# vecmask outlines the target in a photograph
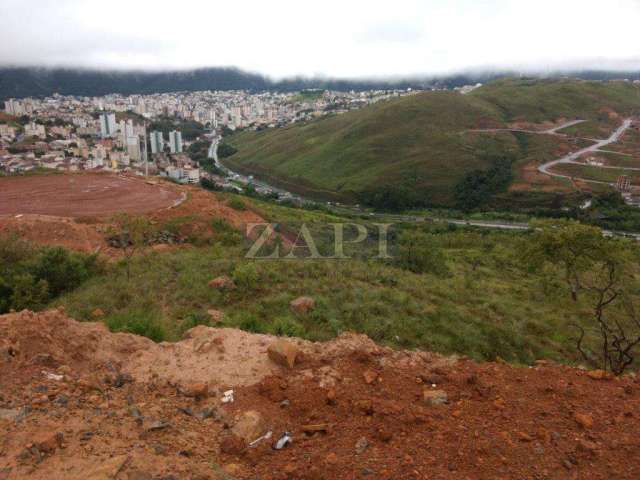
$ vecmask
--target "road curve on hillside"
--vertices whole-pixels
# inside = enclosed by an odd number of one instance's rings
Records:
[[[610,144],[617,142],[632,124],[632,119],[626,119],[620,127],[612,133],[610,137],[604,140],[601,140],[594,144],[581,150],[569,154],[559,159],[543,164],[538,167],[539,172],[553,177],[562,178],[578,178],[551,172],[550,169],[557,165],[565,163],[580,163],[576,161],[584,154],[597,151]],[[602,182],[593,180],[579,179],[579,180],[596,183],[610,184],[607,182]]]

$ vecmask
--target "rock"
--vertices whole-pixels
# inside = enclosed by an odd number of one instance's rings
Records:
[[[209,309],[207,312],[211,319],[214,324],[221,324],[224,318],[224,312],[214,309]]]
[[[224,473],[230,476],[235,477],[240,476],[245,470],[245,469],[242,465],[234,463],[233,463],[223,466],[222,471],[223,469]]]
[[[423,401],[427,404],[432,406],[443,405],[448,402],[448,396],[446,392],[442,390],[424,389],[423,394]]]
[[[329,453],[325,458],[325,462],[330,465],[336,465],[338,462],[338,456],[334,453]]]
[[[47,454],[53,454],[56,450],[58,448],[62,446],[64,435],[59,432],[57,433],[44,433],[39,435],[34,438],[33,443],[40,453]]]
[[[218,290],[232,290],[236,288],[235,282],[229,277],[225,275],[226,276],[221,276],[211,280],[208,284],[209,287]]]
[[[222,453],[230,455],[241,455],[245,451],[247,447],[247,443],[242,439],[233,434],[228,434],[223,437],[220,443],[220,449]]]
[[[292,343],[283,339],[273,342],[268,348],[268,356],[273,362],[284,367],[293,368],[300,353],[300,350]]]
[[[232,428],[231,431],[234,435],[243,440],[248,444],[263,435],[266,430],[264,419],[259,412],[252,410],[243,413]]]
[[[91,313],[91,316],[94,318],[100,318],[105,316],[105,315],[104,311],[98,308]]]
[[[587,374],[588,377],[594,380],[605,380],[609,379],[609,377],[607,373],[603,370],[592,370],[594,371],[589,371]]]
[[[115,378],[113,382],[113,386],[116,388],[122,388],[125,384],[134,382],[133,381],[133,379],[131,375],[127,373],[119,373]]]
[[[130,457],[124,455],[111,458],[105,461],[101,464],[93,468],[83,472],[79,475],[68,478],[78,480],[104,480],[115,479],[129,461]]]
[[[302,431],[308,434],[321,433],[325,433],[329,432],[330,428],[331,428],[329,424],[324,423],[322,424],[315,424],[305,425],[302,427]]]
[[[366,383],[370,385],[374,383],[378,378],[378,373],[370,369],[369,369],[364,372],[363,377]]]
[[[0,420],[13,421],[13,422],[17,421],[20,417],[21,411],[21,409],[0,409]]]
[[[386,443],[390,442],[393,437],[393,435],[390,431],[382,429],[379,429],[377,433],[377,438],[381,441],[385,443]]]
[[[300,297],[290,302],[290,306],[292,310],[296,313],[301,314],[307,314],[315,308],[315,300],[310,297]]]
[[[181,393],[186,396],[198,399],[205,398],[208,396],[209,391],[207,383],[192,383],[181,389]]]
[[[367,439],[365,437],[361,437],[356,443],[355,448],[356,454],[361,454],[365,452],[368,448],[369,447],[369,443]]]
[[[374,414],[374,409],[373,402],[370,400],[359,400],[354,403],[354,407],[358,410],[362,412],[364,414],[370,416]]]
[[[579,439],[578,442],[577,446],[577,450],[580,451],[587,453],[593,456],[597,453],[597,449],[598,449],[597,445],[593,442],[583,439]]]
[[[329,405],[335,405],[337,401],[337,394],[335,389],[331,389],[327,391],[326,398],[326,403]]]
[[[153,475],[148,472],[140,470],[135,469],[128,472],[127,473],[127,480],[153,480]]]
[[[145,423],[145,430],[149,432],[162,430],[167,429],[170,425],[169,423],[161,421],[154,421],[152,420],[147,423]]]
[[[594,421],[591,415],[585,414],[576,413],[574,416],[575,421],[583,428],[585,429],[589,429],[593,427]]]

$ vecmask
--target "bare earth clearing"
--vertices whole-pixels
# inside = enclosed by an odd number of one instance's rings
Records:
[[[67,318],[62,310],[36,314],[28,312],[0,316],[0,479],[232,480],[449,479],[454,480],[543,479],[639,479],[640,380],[630,376],[618,380],[603,378],[599,374],[542,362],[530,369],[444,357],[424,352],[402,352],[379,347],[365,337],[349,334],[327,343],[290,341],[301,352],[292,370],[274,363],[266,352],[276,338],[231,330],[199,327],[188,332],[182,342],[157,344],[129,334],[111,334],[101,323],[79,323]],[[281,451],[271,448],[284,432],[290,432],[293,442]],[[225,390],[234,389],[234,403],[220,401]],[[271,438],[258,440],[271,431]]]
[[[172,206],[181,200],[181,194],[168,186],[151,184],[137,178],[104,174],[79,174],[75,175],[55,175],[0,178],[0,215],[35,214],[67,217],[100,216],[109,216],[123,211],[141,214]]]

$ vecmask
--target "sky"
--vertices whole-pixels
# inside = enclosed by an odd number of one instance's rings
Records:
[[[367,0],[278,0],[273,2],[265,0],[0,0],[0,65],[156,70],[230,66],[279,78],[297,75],[342,78],[366,78],[428,76],[480,70],[515,70],[525,72],[549,72],[580,69],[640,70],[640,44],[637,33],[640,26],[640,0]]]

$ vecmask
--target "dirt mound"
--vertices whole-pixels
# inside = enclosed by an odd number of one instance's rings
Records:
[[[177,344],[159,344],[128,334],[110,334],[102,324],[74,322],[59,310],[36,314],[24,312],[0,317],[0,479],[184,479],[495,479],[640,478],[640,440],[635,433],[640,424],[640,382],[632,377],[614,380],[583,371],[542,362],[533,368],[516,368],[500,364],[482,364],[420,352],[398,352],[377,346],[366,337],[348,334],[326,344],[292,340],[291,348],[299,350],[293,369],[281,366],[270,360],[267,350],[276,338],[233,330],[196,327]],[[292,441],[280,450],[272,448],[288,431]],[[222,403],[223,392],[232,389],[233,402]]]

